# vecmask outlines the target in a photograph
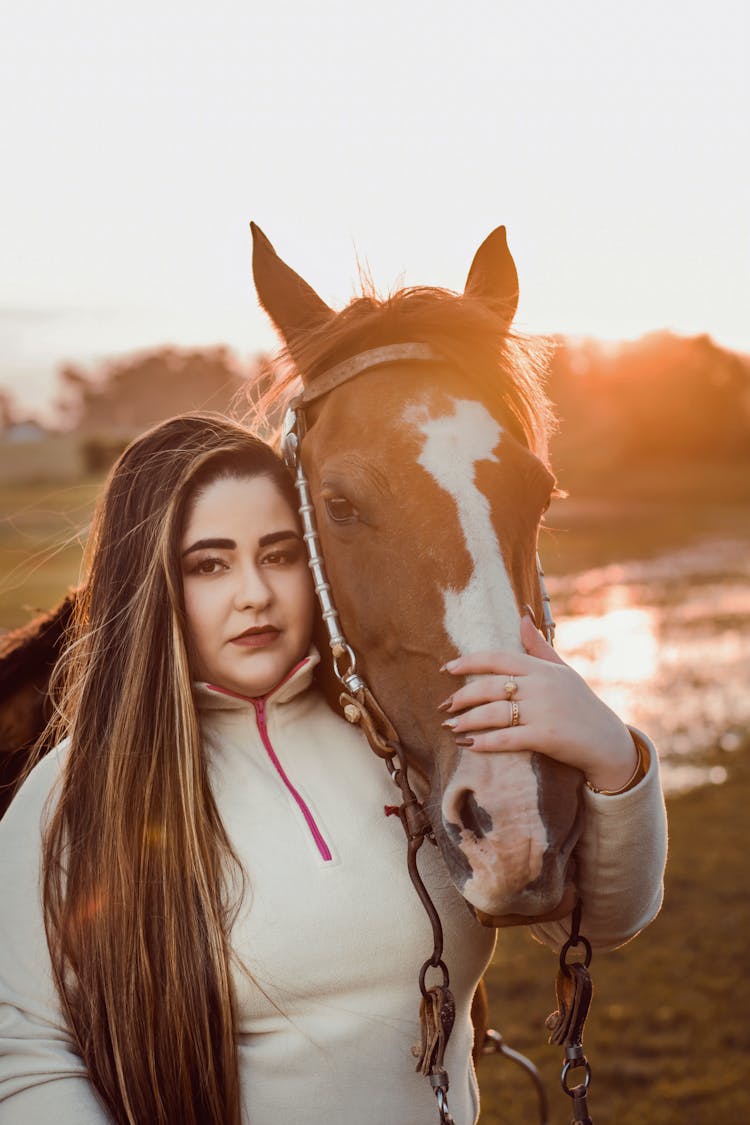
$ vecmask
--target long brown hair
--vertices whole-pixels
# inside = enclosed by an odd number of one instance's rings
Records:
[[[111,473],[88,538],[85,580],[77,601],[71,639],[58,674],[56,731],[70,739],[59,796],[44,837],[43,895],[48,942],[56,981],[65,1012],[92,1082],[114,1120],[125,1125],[239,1125],[241,1117],[236,1028],[229,934],[245,881],[213,800],[192,692],[178,547],[185,518],[198,490],[219,477],[269,475],[293,505],[293,486],[275,453],[241,426],[215,415],[194,414],[177,417],[152,429],[124,452]]]

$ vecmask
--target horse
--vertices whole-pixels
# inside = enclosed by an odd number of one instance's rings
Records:
[[[324,553],[344,629],[373,693],[392,721],[421,780],[427,816],[453,881],[479,919],[493,925],[566,916],[575,902],[573,850],[582,828],[580,773],[535,753],[477,755],[458,748],[436,707],[447,692],[442,664],[458,654],[501,648],[520,649],[519,618],[525,604],[541,616],[542,604],[536,565],[537,529],[555,486],[545,452],[546,404],[535,369],[509,330],[518,301],[518,278],[503,226],[494,230],[476,251],[463,293],[424,287],[400,290],[382,301],[367,293],[336,314],[277,254],[262,231],[253,223],[253,273],[259,299],[281,336],[309,402],[300,456],[309,480]],[[72,602],[67,597],[56,610],[0,641],[0,728],[3,734],[1,812],[30,749],[43,727],[46,684],[61,645]]]
[[[537,570],[537,531],[556,484],[545,456],[546,406],[536,374],[510,330],[518,299],[518,278],[503,226],[493,231],[477,250],[462,294],[426,287],[403,289],[382,301],[367,293],[336,314],[278,254],[262,231],[252,223],[254,277],[259,299],[280,335],[303,387],[296,406],[304,431],[298,438],[321,544],[344,633],[374,698],[387,714],[421,780],[420,797],[452,881],[481,922],[494,926],[563,917],[575,903],[573,849],[582,829],[580,773],[531,751],[486,755],[463,750],[444,726],[438,705],[447,692],[443,663],[459,655],[502,648],[520,651],[519,624],[524,605],[542,615],[542,595]]]

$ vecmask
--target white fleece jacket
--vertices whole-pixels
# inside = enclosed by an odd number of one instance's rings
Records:
[[[438,1116],[429,1082],[415,1073],[411,1046],[418,1040],[418,968],[431,951],[431,930],[407,874],[403,831],[397,817],[384,816],[384,806],[397,800],[391,779],[358,730],[334,715],[310,683],[317,656],[310,657],[261,704],[200,685],[199,701],[218,809],[248,877],[248,892],[233,929],[233,948],[248,970],[234,972],[238,1001],[243,1120],[253,1125],[381,1125],[424,1125]],[[38,765],[17,796],[0,827],[0,1125],[101,1125],[108,1121],[70,1039],[51,978],[39,897],[40,828],[45,802],[60,775],[66,752],[61,746]],[[616,798],[585,793],[587,820],[579,852],[585,932],[595,946],[622,944],[652,919],[660,905],[667,832],[655,753],[648,774],[633,790]],[[473,992],[492,955],[496,934],[475,922],[449,880],[438,851],[426,844],[420,852],[420,867],[440,913],[457,1014],[446,1061],[451,1081],[449,1104],[457,1125],[472,1125],[479,1116],[469,1013]],[[566,939],[565,922],[534,928],[535,935],[554,945]]]

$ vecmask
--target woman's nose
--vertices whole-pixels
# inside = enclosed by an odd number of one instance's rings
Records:
[[[235,592],[235,604],[238,609],[252,608],[256,610],[264,608],[272,601],[272,589],[266,581],[262,571],[256,567],[248,567],[242,571],[241,579]]]

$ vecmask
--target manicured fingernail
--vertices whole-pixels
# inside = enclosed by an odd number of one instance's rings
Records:
[[[458,662],[457,660],[452,660],[447,662],[442,666],[440,670],[441,672],[445,671],[449,672],[453,671],[454,668]]]
[[[523,611],[524,615],[529,616],[531,619],[535,627],[537,626],[536,617],[533,609],[530,605],[526,604],[523,607]]]
[[[474,744],[474,739],[469,737],[464,737],[462,738],[457,738],[455,741],[456,745],[462,747],[472,747]]]
[[[447,720],[442,723],[442,727],[446,728],[452,731],[455,729],[457,721],[456,719],[450,719],[452,720]]]
[[[437,710],[443,712],[450,711],[453,701],[453,697],[451,696],[439,704]]]

